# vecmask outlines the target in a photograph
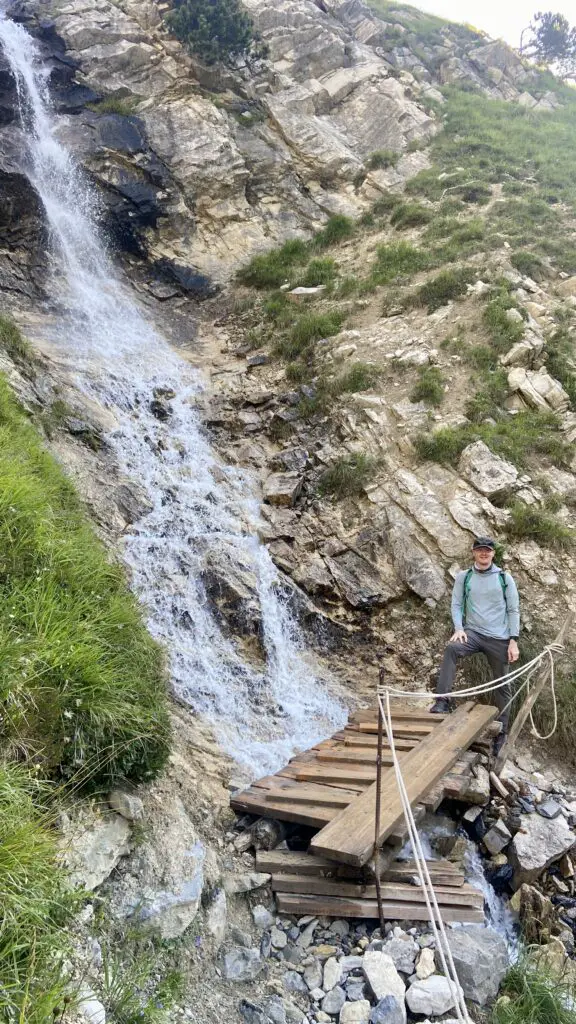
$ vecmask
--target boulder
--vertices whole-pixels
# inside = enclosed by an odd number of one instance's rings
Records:
[[[406,1024],[406,1013],[404,1004],[405,996],[405,985],[397,970],[392,958],[384,952],[378,951],[367,951],[364,956],[362,965],[363,973],[375,999],[379,1002],[388,996],[391,1001],[396,1002],[401,1018],[401,1024]]]
[[[466,997],[482,1007],[496,998],[502,980],[507,972],[509,964],[508,950],[505,940],[492,929],[480,926],[470,926],[448,931],[448,940],[454,961],[459,981]]]
[[[370,1015],[371,1008],[370,1003],[366,1000],[362,999],[354,1002],[348,1002],[341,1008],[339,1019],[339,1024],[367,1024],[371,1018]]]
[[[259,929],[264,931],[272,927],[275,919],[272,913],[262,905],[258,904],[252,908],[252,915],[255,926]]]
[[[235,895],[250,892],[263,887],[269,883],[271,879],[271,875],[263,872],[253,872],[249,873],[232,875],[227,875],[224,880],[224,887],[226,892],[230,895]]]
[[[576,837],[563,816],[552,819],[547,819],[535,814],[521,815],[521,829],[515,835],[511,845],[509,857],[514,868],[513,888],[517,889],[524,883],[534,881],[551,864],[558,860],[566,853],[570,851],[576,842]]]
[[[287,507],[293,507],[302,491],[304,479],[301,475],[295,472],[288,472],[284,473],[273,473],[266,480],[264,484],[264,501],[271,505]]]
[[[411,1012],[415,1014],[421,1014],[433,1017],[439,1016],[446,1013],[456,1005],[456,995],[452,986],[446,977],[438,975],[434,975],[424,980],[417,980],[411,985],[406,994],[406,1002]]]
[[[511,390],[518,393],[526,405],[537,410],[552,410],[556,412],[562,412],[568,409],[570,404],[569,396],[564,390],[559,382],[555,379],[544,369],[533,371],[520,367],[516,367],[508,375],[508,382]]]
[[[504,494],[517,482],[518,472],[515,466],[493,453],[483,441],[476,441],[466,447],[463,451],[460,459],[459,468],[461,474],[479,491],[490,498],[496,496]]]
[[[248,949],[241,947],[234,947],[224,955],[222,973],[225,980],[229,981],[240,982],[253,981],[262,970],[264,966],[264,962],[261,957],[259,949],[254,948]]]
[[[130,852],[130,825],[126,819],[112,811],[99,813],[83,807],[77,817],[66,827],[62,841],[63,858],[72,885],[91,890],[98,888],[108,877],[122,858]]]

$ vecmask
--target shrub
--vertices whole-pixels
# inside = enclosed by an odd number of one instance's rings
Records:
[[[424,225],[429,223],[433,217],[432,211],[416,203],[400,203],[394,210],[391,217],[390,222],[397,230],[401,230]]]
[[[491,343],[497,353],[505,353],[524,336],[525,328],[524,323],[509,318],[508,313],[510,309],[517,308],[517,304],[507,292],[502,291],[489,301],[483,312],[483,320],[490,333]]]
[[[238,0],[175,0],[175,8],[166,14],[166,22],[169,28],[190,52],[209,64],[232,61],[237,58],[263,55],[264,49],[258,49],[260,38],[254,29],[252,19],[242,8]]]
[[[542,279],[544,270],[544,265],[542,259],[534,253],[525,250],[521,250],[512,254],[510,261],[512,265],[520,273],[536,280]]]
[[[331,495],[336,498],[360,495],[372,477],[377,466],[377,460],[372,457],[362,453],[356,453],[349,456],[343,457],[338,460],[322,474],[318,487],[320,495]]]
[[[427,263],[427,258],[425,253],[406,242],[399,242],[378,246],[376,262],[372,272],[372,279],[379,284],[386,284],[398,277],[411,275],[423,269]]]
[[[466,414],[472,422],[481,423],[488,418],[498,419],[502,414],[505,402],[509,395],[508,376],[505,370],[497,369],[488,372],[484,379],[483,387],[473,395],[466,405]]]
[[[466,203],[484,205],[490,201],[492,194],[491,189],[486,185],[482,183],[476,183],[468,186],[464,186],[459,190],[459,194],[462,200]]]
[[[336,276],[337,268],[333,259],[329,258],[323,258],[321,259],[313,259],[306,269],[304,276],[299,283],[303,286],[308,287],[312,287],[323,284],[327,285],[332,283]]]
[[[116,114],[124,116],[129,116],[133,114],[137,101],[135,97],[121,97],[109,96],[91,103],[86,104],[87,108],[99,114]]]
[[[384,169],[396,166],[400,158],[401,153],[390,150],[379,150],[371,154],[366,161],[366,167],[371,170]]]
[[[307,244],[299,239],[288,240],[282,247],[263,254],[253,257],[249,264],[238,272],[237,277],[241,283],[260,289],[277,288],[284,282],[297,265],[305,263],[309,257],[309,249]]]
[[[385,193],[373,203],[372,212],[375,216],[382,216],[389,213],[402,203],[402,200],[399,196],[392,193]]]
[[[325,248],[339,243],[351,237],[354,233],[354,223],[350,218],[343,215],[333,215],[328,221],[323,229],[315,234],[313,244],[320,248]]]
[[[355,393],[368,390],[375,386],[381,375],[381,371],[375,366],[371,364],[359,361],[355,363],[342,375],[336,380],[332,386],[332,392],[336,395],[344,393]]]
[[[551,514],[535,506],[529,506],[515,500],[511,505],[509,509],[511,517],[506,526],[507,536],[511,539],[532,539],[545,546],[555,548],[570,548],[574,543],[576,532],[560,522]]]
[[[0,575],[3,599],[0,608],[0,701],[2,705],[2,735],[4,751],[39,759],[46,769],[68,776],[89,777],[95,786],[126,777],[143,780],[157,773],[167,759],[169,734],[162,654],[145,629],[136,600],[127,589],[121,569],[109,561],[101,544],[85,522],[79,500],[57,462],[42,447],[36,433],[17,406],[5,382],[0,379]]]
[[[455,464],[464,448],[475,440],[483,440],[491,450],[521,467],[527,465],[533,455],[547,456],[555,465],[567,465],[570,458],[570,448],[562,439],[557,418],[553,414],[524,411],[514,416],[508,415],[500,418],[494,423],[466,424],[460,427],[446,427],[432,433],[419,435],[415,440],[416,450],[422,459],[445,463]]]
[[[413,298],[415,304],[427,307],[429,314],[451,301],[467,293],[467,285],[473,281],[475,276],[474,272],[467,267],[453,270],[446,270],[432,278],[420,287]]]
[[[334,310],[324,314],[309,313],[303,314],[293,327],[288,339],[283,339],[279,344],[278,348],[280,353],[289,359],[293,359],[307,350],[317,341],[335,335],[340,329],[346,318],[346,314],[340,311]]]
[[[13,320],[6,316],[0,314],[0,345],[11,359],[16,363],[21,364],[28,364],[33,361],[34,357],[33,349]]]
[[[411,402],[416,402],[423,401],[434,406],[440,406],[445,396],[444,387],[444,379],[440,368],[435,366],[427,366],[420,369],[417,381],[411,393],[410,398]]]

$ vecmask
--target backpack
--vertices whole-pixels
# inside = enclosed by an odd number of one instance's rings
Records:
[[[466,610],[468,598],[470,592],[473,569],[469,569],[466,574],[464,581],[463,593],[462,616],[463,625],[466,619]],[[507,597],[506,599],[507,585],[506,574],[504,570],[500,570],[498,574],[501,586],[506,609],[507,609]]]

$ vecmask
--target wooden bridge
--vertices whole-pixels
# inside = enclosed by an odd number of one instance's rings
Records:
[[[231,806],[238,812],[305,825],[312,831],[308,850],[301,852],[284,849],[257,852],[257,869],[271,873],[280,913],[378,918],[375,884],[377,709],[353,713],[344,730],[295,757],[275,775],[265,777],[231,798]],[[403,705],[393,706],[394,737],[407,790],[417,820],[428,811],[435,811],[446,796],[459,799],[470,785],[470,774],[501,726],[493,721],[497,713],[494,707],[467,702],[450,715],[435,715]],[[381,809],[378,831],[378,870],[382,883],[383,909],[388,919],[426,920],[428,915],[413,863],[396,860],[406,834],[390,749],[384,739],[382,752]],[[466,884],[462,869],[447,861],[434,861],[429,865],[445,921],[483,922],[483,895]]]

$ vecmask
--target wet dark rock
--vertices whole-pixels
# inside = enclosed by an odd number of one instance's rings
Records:
[[[511,893],[514,870],[510,864],[505,864],[492,871],[486,870],[486,877],[497,893],[499,895]]]
[[[270,362],[270,357],[262,353],[260,353],[248,357],[246,361],[248,367],[256,367],[266,365]]]
[[[153,506],[146,493],[135,485],[122,484],[116,488],[115,497],[116,503],[121,513],[128,523],[133,523],[137,521],[152,510]]]
[[[100,451],[104,445],[104,440],[101,432],[91,424],[77,417],[69,417],[63,422],[69,433],[78,438],[94,451]]]
[[[172,284],[176,284],[185,293],[199,301],[203,301],[216,295],[221,288],[210,280],[207,276],[202,274],[194,268],[179,264],[165,257],[154,262],[153,267],[159,279]]]
[[[53,91],[53,106],[57,113],[64,114],[76,114],[81,112],[85,108],[88,103],[94,103],[98,98],[98,94],[89,87],[73,83],[65,88]]]
[[[137,117],[132,115],[106,114],[98,117],[95,126],[95,141],[96,145],[115,151],[131,155],[148,150],[148,144],[143,122]]]
[[[150,402],[150,410],[157,420],[164,421],[168,420],[172,412],[171,406],[164,400],[156,398]]]
[[[154,297],[160,301],[164,301],[181,295],[179,287],[158,281],[152,281],[148,286],[148,290]]]

